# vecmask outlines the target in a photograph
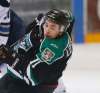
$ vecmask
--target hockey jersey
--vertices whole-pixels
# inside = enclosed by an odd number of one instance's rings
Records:
[[[7,42],[10,30],[10,11],[9,13],[10,4],[9,0],[0,0],[0,46],[2,44],[6,44]]]
[[[55,39],[51,39],[47,37],[44,37],[43,33],[43,29],[44,17],[42,14],[42,16],[38,16],[30,25],[32,25],[28,27],[31,27],[30,32],[28,33],[22,38],[14,44],[12,45],[12,49],[21,57],[17,64],[16,61],[12,64],[13,68],[12,67],[8,65],[8,71],[9,75],[10,75],[15,79],[19,79],[23,80],[28,84],[34,86],[38,85],[39,84],[48,84],[57,81],[62,75],[62,73],[65,68],[67,64],[68,59],[69,59],[72,54],[72,43],[71,34],[68,33],[71,32],[73,25],[73,19],[71,24],[70,22],[70,27],[66,30],[71,30],[69,31],[64,32],[64,34],[60,37]]]

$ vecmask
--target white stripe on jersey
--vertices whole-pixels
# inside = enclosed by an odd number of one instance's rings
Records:
[[[9,35],[10,21],[10,15],[9,8],[11,7],[4,7],[0,5],[0,35],[1,33],[0,40],[0,46],[2,44],[6,44],[8,40],[8,37],[6,36],[2,36],[5,35]],[[7,1],[10,2],[10,0]],[[8,15],[8,13],[9,13],[9,14]],[[1,23],[2,23],[2,24],[1,25]],[[6,23],[7,23],[7,24],[6,25]]]
[[[10,72],[12,72],[12,74],[13,74],[17,77],[21,79],[23,79],[23,75],[22,77],[20,74],[7,64],[7,67]]]
[[[4,36],[0,36],[0,45],[4,44],[5,45],[7,43],[8,37]]]

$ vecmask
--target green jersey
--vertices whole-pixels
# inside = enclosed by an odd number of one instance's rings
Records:
[[[65,69],[65,64],[66,66],[67,61],[72,53],[72,46],[71,42],[72,42],[68,33],[64,33],[66,34],[62,34],[64,35],[58,38],[54,39],[53,39],[45,37],[42,42],[38,51],[36,55],[36,58],[32,61],[30,61],[27,67],[26,74],[24,76],[14,70],[9,66],[8,67],[8,73],[14,77],[14,78],[18,78],[24,80],[29,83],[30,81],[31,82],[33,86],[43,83],[47,83],[48,82],[53,81],[59,78],[60,75],[61,77],[62,69]],[[49,81],[48,79],[49,77]],[[29,82],[27,81],[29,80]]]

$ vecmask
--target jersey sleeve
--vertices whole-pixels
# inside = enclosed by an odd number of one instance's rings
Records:
[[[13,47],[14,51],[16,51],[19,55],[19,51],[17,50],[21,49],[27,52],[32,46],[31,38],[30,37],[31,33],[27,34],[22,38],[15,43],[15,45],[13,45]]]
[[[40,14],[35,18],[33,20],[30,24],[29,23],[26,29],[26,33],[28,33],[33,30],[34,30],[34,27],[35,29],[37,25],[39,25],[43,23],[43,19],[44,15],[42,13]]]

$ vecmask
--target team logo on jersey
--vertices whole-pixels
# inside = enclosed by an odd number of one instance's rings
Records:
[[[42,59],[47,62],[47,61],[50,62],[54,56],[55,55],[54,52],[53,52],[48,48],[46,48],[42,53]]]
[[[28,51],[32,46],[30,39],[29,33],[27,36],[26,34],[26,36],[20,43],[20,48],[25,49],[23,50]]]
[[[20,40],[16,46],[14,46],[14,51],[15,49],[18,53],[18,49],[20,48],[26,51],[27,52],[32,46],[32,44],[30,38],[30,34],[27,34],[25,37]]]

